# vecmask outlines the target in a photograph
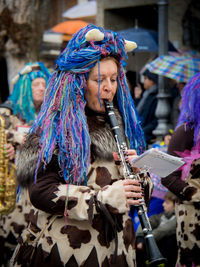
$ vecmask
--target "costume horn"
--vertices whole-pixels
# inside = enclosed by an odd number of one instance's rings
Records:
[[[18,74],[12,79],[12,83],[13,85],[17,83],[17,82],[20,77],[20,75]]]
[[[23,75],[31,72],[32,71],[32,67],[28,65],[26,65],[20,72],[21,75]]]
[[[87,42],[88,41],[92,41],[90,40],[97,41],[102,41],[104,39],[104,35],[100,30],[96,29],[91,29],[93,30],[88,31],[85,36]]]
[[[131,41],[129,41],[125,40],[125,48],[127,52],[130,52],[137,48],[137,44],[135,42]]]

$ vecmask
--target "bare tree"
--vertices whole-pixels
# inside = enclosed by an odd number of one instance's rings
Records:
[[[49,10],[51,10],[51,0],[1,0],[0,3],[0,57],[4,57],[6,59],[8,71],[8,77],[9,85],[11,79],[18,71],[27,61],[35,61],[39,59],[40,50],[43,31],[48,27],[48,23],[50,14]]]

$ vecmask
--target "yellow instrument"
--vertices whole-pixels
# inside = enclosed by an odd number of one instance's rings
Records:
[[[8,214],[14,210],[16,201],[16,190],[17,186],[16,173],[16,168],[15,164],[11,163],[8,158],[8,157],[5,152],[5,144],[7,143],[5,131],[5,119],[4,117],[0,115],[0,215],[4,215]]]

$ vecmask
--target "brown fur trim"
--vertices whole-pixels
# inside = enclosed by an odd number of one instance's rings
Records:
[[[91,156],[92,154],[91,162],[98,158],[98,159],[102,159],[110,161],[114,160],[113,159],[113,152],[117,152],[117,148],[115,140],[109,124],[108,120],[105,115],[98,115],[93,113],[87,117],[88,121],[89,131],[91,139]],[[35,134],[31,134],[27,136],[27,139],[23,146],[21,147],[17,156],[17,178],[20,185],[24,187],[28,185],[31,180],[34,179],[35,171],[38,158],[40,150],[39,141],[39,135]],[[116,115],[118,119],[120,125],[122,126],[122,121],[121,117],[116,110]]]
[[[33,179],[35,174],[35,170],[40,150],[39,143],[39,136],[35,134],[31,134],[29,135],[28,135],[24,145],[22,145],[17,154],[16,160],[17,170],[17,179],[20,186],[25,187],[29,184],[29,182]]]

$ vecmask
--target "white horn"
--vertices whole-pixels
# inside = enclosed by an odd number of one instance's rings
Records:
[[[26,74],[32,71],[32,67],[30,65],[26,65],[20,72],[21,76],[22,75]]]
[[[129,41],[125,40],[125,48],[127,52],[130,52],[137,48],[137,44],[135,42],[131,41]]]
[[[18,73],[12,80],[12,84],[14,85],[18,80],[20,77],[20,75]]]
[[[91,29],[93,30],[88,31],[85,36],[87,42],[88,41],[92,41],[90,40],[97,41],[102,41],[104,39],[104,35],[100,30],[96,29]]]

